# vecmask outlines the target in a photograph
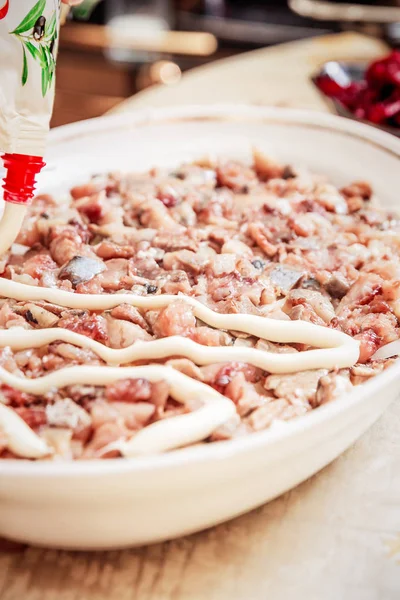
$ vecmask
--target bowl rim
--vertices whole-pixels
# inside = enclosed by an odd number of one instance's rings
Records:
[[[251,434],[242,438],[179,449],[163,454],[122,459],[69,461],[33,461],[21,459],[0,459],[0,477],[15,478],[35,478],[39,476],[46,478],[96,477],[100,475],[134,474],[163,471],[168,469],[226,460],[245,452],[273,446],[332,420],[337,415],[348,412],[400,377],[400,359],[391,367],[337,400],[287,422],[281,422],[269,429]],[[300,109],[229,104],[191,105],[145,109],[114,115],[108,115],[59,127],[50,132],[50,145],[62,143],[72,137],[93,134],[100,134],[110,129],[159,124],[185,120],[222,120],[227,121],[248,119],[294,126],[307,126],[327,131],[332,130],[373,145],[400,160],[400,139],[372,126],[335,115]]]

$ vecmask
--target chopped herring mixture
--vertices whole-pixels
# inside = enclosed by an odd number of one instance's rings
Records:
[[[275,420],[289,420],[330,402],[384,370],[393,360],[372,360],[378,348],[399,338],[399,324],[395,306],[400,297],[400,219],[379,207],[367,182],[355,182],[339,190],[323,178],[273,161],[256,150],[252,166],[232,161],[213,162],[207,159],[169,171],[155,169],[143,174],[95,176],[86,184],[74,187],[65,203],[44,194],[35,198],[13,250],[0,258],[0,276],[20,283],[70,291],[78,294],[131,293],[144,296],[164,294],[177,295],[176,301],[161,310],[145,310],[123,303],[108,311],[71,310],[45,301],[30,302],[0,299],[0,330],[15,327],[28,329],[63,328],[87,336],[113,349],[170,336],[183,336],[205,346],[244,346],[277,353],[296,353],[309,349],[305,344],[277,344],[244,333],[213,329],[195,317],[192,307],[178,298],[180,294],[194,297],[218,313],[243,313],[283,320],[301,320],[342,331],[360,342],[360,362],[349,369],[321,369],[292,374],[271,374],[249,364],[234,362],[201,366],[178,356],[158,361],[210,386],[233,401],[237,411],[235,418],[215,430],[204,443],[229,439],[268,428]],[[122,437],[127,440],[149,424],[197,409],[195,401],[184,406],[170,397],[168,383],[126,378],[103,387],[74,385],[37,397],[0,384],[0,402],[11,408],[54,449],[54,456],[69,459],[101,458],[119,456],[107,446]],[[71,365],[105,365],[94,352],[62,341],[38,348],[13,352],[9,347],[0,348],[0,367],[31,379]],[[0,429],[0,458],[17,458],[9,449]]]

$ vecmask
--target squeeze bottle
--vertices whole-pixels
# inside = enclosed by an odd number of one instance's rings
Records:
[[[34,194],[36,178],[45,164],[43,158],[49,130],[54,98],[55,69],[58,44],[61,4],[60,0],[0,0],[0,147],[6,172],[3,185],[4,211],[0,226],[0,256],[9,249],[19,232],[29,202]]]

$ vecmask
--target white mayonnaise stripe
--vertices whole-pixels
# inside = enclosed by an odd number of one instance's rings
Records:
[[[371,358],[373,360],[377,360],[391,358],[400,355],[400,340],[396,340],[389,343],[379,348]]]
[[[123,303],[148,310],[164,308],[172,302],[179,300],[186,302],[193,307],[195,316],[214,328],[240,331],[275,342],[284,343],[305,343],[312,346],[323,348],[337,347],[349,343],[350,337],[341,332],[321,326],[302,321],[284,321],[260,316],[244,314],[219,314],[205,306],[194,298],[182,295],[139,296],[131,294],[79,294],[62,290],[29,285],[0,278],[0,296],[25,301],[37,301],[44,300],[64,307],[78,309],[101,310],[111,309]]]
[[[197,410],[187,415],[179,416],[152,424],[140,431],[129,441],[123,441],[113,444],[124,456],[161,452],[199,441],[211,434],[214,430],[236,414],[236,408],[232,401],[225,397],[209,386],[191,378],[169,367],[158,365],[148,365],[136,367],[77,366],[61,369],[50,374],[36,379],[21,378],[0,367],[0,380],[17,390],[36,395],[42,395],[54,389],[60,388],[73,384],[106,385],[121,379],[132,378],[143,378],[153,382],[163,380],[169,384],[171,397],[184,404],[189,399],[203,405]],[[0,404],[0,425],[9,438],[8,446],[18,455],[33,458],[39,458],[51,452],[46,445],[25,423],[16,413]]]
[[[343,368],[351,366],[357,361],[359,352],[359,344],[350,339],[346,344],[336,348],[317,350],[311,350],[299,353],[273,353],[253,348],[239,347],[207,347],[184,337],[174,336],[146,342],[138,341],[124,349],[112,349],[84,335],[61,328],[53,328],[41,330],[28,330],[18,327],[14,327],[8,330],[0,330],[0,347],[8,346],[15,351],[22,350],[26,348],[37,348],[56,341],[62,341],[84,348],[90,349],[107,363],[113,365],[119,365],[140,360],[152,360],[174,356],[184,356],[199,365],[206,365],[221,362],[238,361],[248,363],[272,373],[289,373],[318,368]]]
[[[0,257],[7,252],[17,237],[19,233],[25,216],[27,212],[27,204],[15,204],[6,202],[2,219],[0,221]]]
[[[9,408],[0,402],[0,428],[6,439],[8,448],[16,455],[28,458],[40,458],[49,454],[50,450],[45,441],[35,434],[27,424],[13,409]]]

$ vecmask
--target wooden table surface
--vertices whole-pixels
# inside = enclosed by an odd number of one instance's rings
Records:
[[[10,544],[4,541],[0,546],[0,600],[267,600],[400,600],[400,403],[396,402],[375,426],[341,457],[314,477],[278,499],[248,514],[216,528],[181,539],[148,547],[117,552],[81,553],[37,549]],[[119,109],[131,110],[138,106],[163,105],[181,102],[236,101],[295,104],[324,110],[324,106],[307,82],[306,75],[325,59],[374,57],[384,49],[380,43],[363,37],[347,34],[336,38],[319,39],[256,52],[204,68],[187,75],[173,93],[171,88],[153,89],[125,103]]]

